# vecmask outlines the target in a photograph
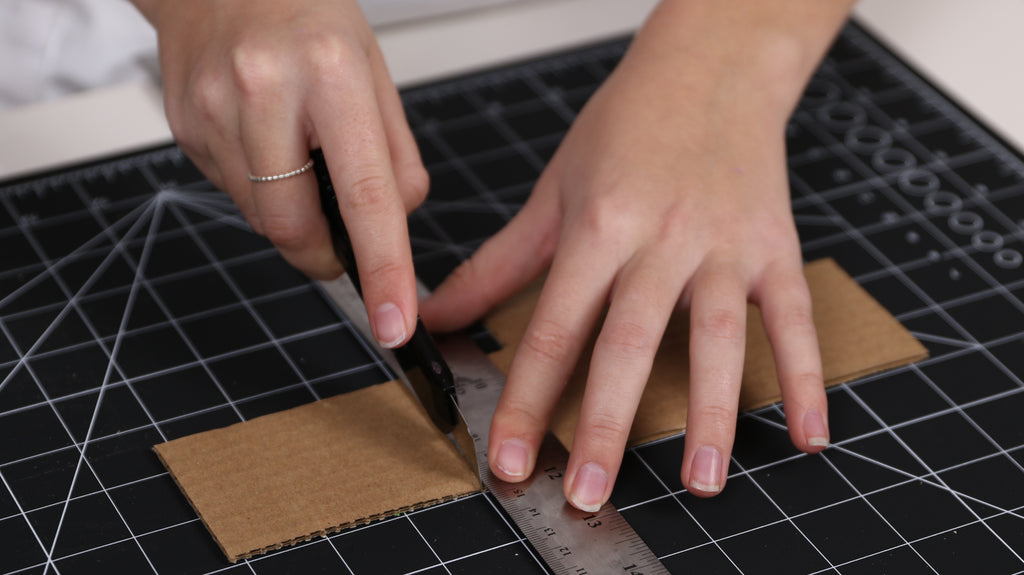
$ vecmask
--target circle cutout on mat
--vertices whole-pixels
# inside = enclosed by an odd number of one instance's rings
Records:
[[[915,168],[900,174],[898,181],[898,186],[903,193],[914,196],[925,196],[940,189],[940,181],[937,175],[927,169]]]
[[[987,252],[996,252],[1002,248],[1004,243],[1002,236],[995,232],[990,230],[983,230],[973,235],[971,239],[971,243],[974,248],[980,251]]]
[[[862,125],[866,120],[866,113],[862,107],[857,104],[847,101],[839,101],[826,104],[820,108],[817,113],[818,119],[828,128],[835,131],[845,131],[856,126]]]
[[[879,127],[871,125],[855,126],[847,132],[844,138],[844,144],[853,152],[863,154],[872,154],[880,150],[886,149],[890,147],[892,143],[892,136],[886,131]]]
[[[913,168],[916,164],[916,157],[908,151],[901,148],[891,148],[877,151],[872,157],[872,167],[878,172],[884,174],[898,172],[909,168]]]
[[[924,207],[928,213],[939,215],[943,215],[958,211],[962,208],[962,200],[956,195],[951,192],[940,190],[927,195],[924,200]]]
[[[952,214],[948,219],[948,226],[955,232],[966,235],[973,234],[981,230],[984,224],[983,219],[976,213],[969,211],[959,211]]]
[[[1024,261],[1024,256],[1019,252],[1013,249],[1001,249],[994,256],[994,263],[999,267],[1003,269],[1018,269]]]

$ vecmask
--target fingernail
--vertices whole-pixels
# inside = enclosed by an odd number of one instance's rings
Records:
[[[501,471],[510,476],[519,477],[525,475],[528,463],[529,453],[528,447],[522,441],[515,439],[510,439],[501,443],[498,452],[496,460],[496,465]]]
[[[596,512],[600,510],[608,482],[608,476],[601,466],[592,462],[584,465],[577,471],[570,497],[570,501],[574,507],[587,512]]]
[[[692,464],[690,478],[690,487],[701,492],[716,493],[721,490],[721,480],[722,458],[717,449],[712,446],[703,446],[696,454]]]
[[[406,330],[404,318],[399,308],[391,302],[380,305],[375,312],[375,322],[376,334],[378,341],[382,347],[390,349],[396,347],[406,339]]]
[[[806,440],[809,446],[829,446],[828,432],[822,416],[817,410],[809,410],[805,415],[803,423]]]

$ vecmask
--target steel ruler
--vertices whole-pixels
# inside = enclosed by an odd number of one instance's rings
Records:
[[[519,483],[507,483],[492,475],[488,466],[487,449],[491,419],[504,385],[505,376],[468,336],[459,334],[439,339],[438,344],[455,378],[459,409],[468,430],[459,425],[452,439],[471,463],[476,465],[480,478],[555,575],[588,575],[611,574],[638,575],[667,575],[668,571],[615,507],[609,501],[596,514],[576,510],[566,502],[562,486],[570,453],[551,433],[547,433],[540,449],[533,476]],[[344,275],[340,280],[320,283],[324,290],[396,374],[403,373],[392,353],[377,346],[371,334],[363,301]]]

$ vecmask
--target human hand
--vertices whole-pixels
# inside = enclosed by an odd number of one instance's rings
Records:
[[[752,61],[717,61],[695,57],[702,47],[669,45],[642,31],[619,67],[585,107],[519,214],[460,268],[422,306],[424,321],[434,330],[456,329],[470,322],[532,280],[550,264],[550,271],[528,328],[512,362],[504,392],[493,418],[488,449],[493,473],[512,483],[528,477],[557,401],[588,337],[610,303],[596,342],[565,480],[565,496],[577,508],[594,512],[609,498],[636,409],[670,313],[679,304],[691,310],[690,392],[685,451],[681,467],[682,482],[694,495],[711,496],[724,487],[733,440],[744,354],[747,300],[759,304],[775,356],[790,436],[797,448],[814,453],[828,444],[827,408],[809,293],[803,274],[800,249],[790,209],[784,143],[784,124],[813,64],[793,57],[790,43],[767,44]]]
[[[287,2],[272,0],[176,0],[169,2],[134,0],[158,31],[167,116],[177,143],[214,184],[229,194],[255,232],[267,236],[290,263],[313,278],[330,279],[343,271],[333,251],[326,219],[321,211],[315,179],[311,173],[271,182],[250,182],[249,173],[262,176],[287,172],[306,164],[311,149],[322,147],[361,272],[360,277],[375,336],[385,348],[400,345],[413,333],[417,314],[416,286],[405,214],[423,201],[429,182],[399,99],[373,35],[355,0],[306,0]]]

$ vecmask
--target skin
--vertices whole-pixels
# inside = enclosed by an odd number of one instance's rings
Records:
[[[489,450],[493,472],[512,483],[528,477],[555,405],[591,331],[599,332],[565,483],[566,499],[583,510],[596,510],[610,496],[635,411],[670,314],[679,305],[691,310],[691,368],[691,395],[681,479],[695,495],[712,496],[724,487],[735,432],[748,300],[760,306],[777,363],[789,431],[795,446],[808,453],[822,450],[828,441],[827,408],[809,298],[789,202],[783,127],[804,86],[850,9],[851,0],[664,0],[641,30],[621,64],[582,111],[520,213],[419,306],[427,326],[440,332],[465,327],[549,268],[548,278],[492,421]],[[268,236],[291,263],[315,278],[339,275],[312,177],[306,175],[271,184],[249,182],[246,175],[282,173],[304,164],[307,150],[321,145],[340,190],[341,209],[352,239],[374,330],[382,344],[400,345],[412,332],[417,306],[405,213],[422,202],[428,179],[372,34],[353,0],[306,0],[286,3],[269,0],[133,0],[159,31],[168,119],[181,146],[212,181],[230,194],[255,230]],[[400,311],[399,327],[387,324],[389,304]]]

